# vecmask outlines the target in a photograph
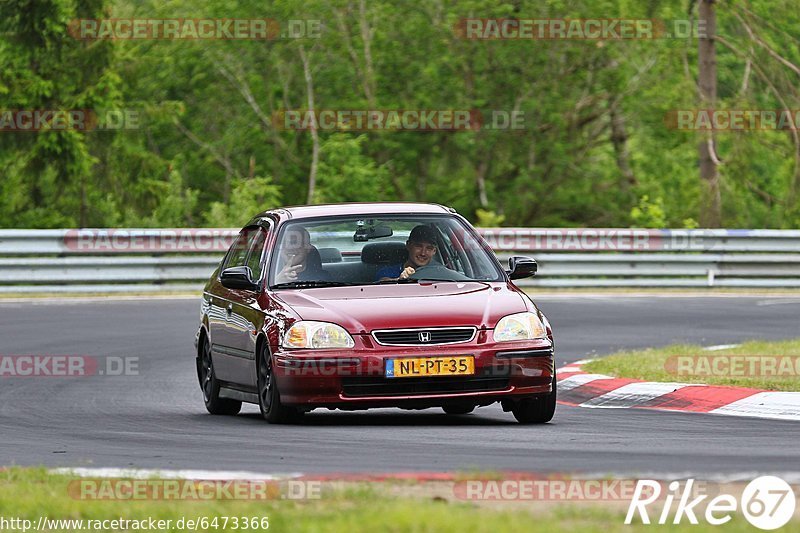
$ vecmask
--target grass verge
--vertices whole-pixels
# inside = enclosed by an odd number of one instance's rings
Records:
[[[588,372],[648,381],[667,382],[699,383],[784,391],[800,391],[800,338],[786,341],[750,341],[732,348],[710,351],[698,345],[678,345],[634,351],[623,351],[583,364],[582,369]]]
[[[550,505],[527,502],[525,507],[490,506],[439,497],[432,497],[423,490],[413,491],[414,486],[391,487],[391,482],[324,491],[320,499],[310,500],[212,501],[100,500],[78,499],[69,488],[76,478],[66,475],[54,475],[43,469],[12,468],[0,472],[0,519],[28,519],[35,526],[40,518],[83,520],[83,531],[90,520],[171,520],[171,525],[156,531],[187,531],[178,526],[179,520],[207,518],[209,525],[195,529],[199,531],[244,531],[244,527],[234,528],[230,517],[257,519],[254,527],[248,527],[246,531],[265,531],[263,519],[268,519],[268,531],[336,531],[349,532],[400,531],[473,532],[519,531],[532,532],[573,531],[601,532],[616,531],[652,531],[653,526],[623,524],[625,507],[615,506],[560,504]],[[704,524],[694,526],[687,523],[679,526],[660,526],[660,530],[703,532],[719,531],[716,527]],[[742,515],[736,515],[725,527],[725,531],[752,531]],[[62,529],[51,523],[46,531],[78,531],[80,526],[74,523]],[[800,531],[800,523],[796,520],[787,526]],[[99,531],[120,531],[110,524]],[[227,528],[222,526],[224,517],[229,517]],[[5,531],[19,531],[23,529],[4,527]],[[215,517],[217,526],[211,526]]]

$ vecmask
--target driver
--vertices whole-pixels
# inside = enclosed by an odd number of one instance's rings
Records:
[[[405,263],[401,264],[390,265],[379,270],[376,275],[378,281],[387,281],[407,279],[416,272],[416,269],[429,265],[435,255],[437,250],[436,239],[436,232],[431,226],[425,225],[419,225],[413,228],[406,243],[406,248],[408,252],[408,258]]]

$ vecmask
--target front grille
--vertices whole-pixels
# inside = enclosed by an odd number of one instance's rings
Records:
[[[467,342],[471,340],[475,335],[476,331],[476,327],[454,327],[450,328],[426,328],[379,330],[373,331],[373,336],[378,343],[383,345],[402,346],[432,345],[453,344]]]
[[[397,378],[389,379],[381,377],[350,377],[342,379],[343,395],[349,397],[388,396],[459,393],[505,390],[509,387],[509,377],[481,377],[469,376],[467,377],[438,377],[416,378]]]

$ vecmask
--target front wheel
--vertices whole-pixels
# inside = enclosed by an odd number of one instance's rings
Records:
[[[272,361],[268,347],[264,344],[259,355],[257,381],[260,411],[264,419],[271,423],[289,423],[299,421],[302,417],[303,413],[293,408],[285,406],[281,403],[280,395],[273,370]]]
[[[242,403],[238,401],[219,397],[220,386],[218,381],[215,376],[211,353],[210,344],[207,339],[203,339],[197,361],[198,377],[203,394],[205,407],[210,414],[219,415],[235,415],[240,412]]]
[[[548,395],[526,398],[518,401],[516,405],[512,408],[512,413],[518,422],[524,424],[541,424],[549,422],[553,418],[556,406],[557,390],[557,383],[555,371],[554,370],[552,381],[552,391]]]

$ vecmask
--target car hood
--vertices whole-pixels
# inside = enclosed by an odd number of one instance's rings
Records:
[[[493,328],[499,319],[508,314],[525,311],[532,307],[529,300],[505,283],[463,282],[400,284],[321,288],[281,291],[275,294],[275,298],[290,307],[301,319],[332,322],[340,324],[353,334],[365,334],[376,329],[474,325],[480,328]]]

